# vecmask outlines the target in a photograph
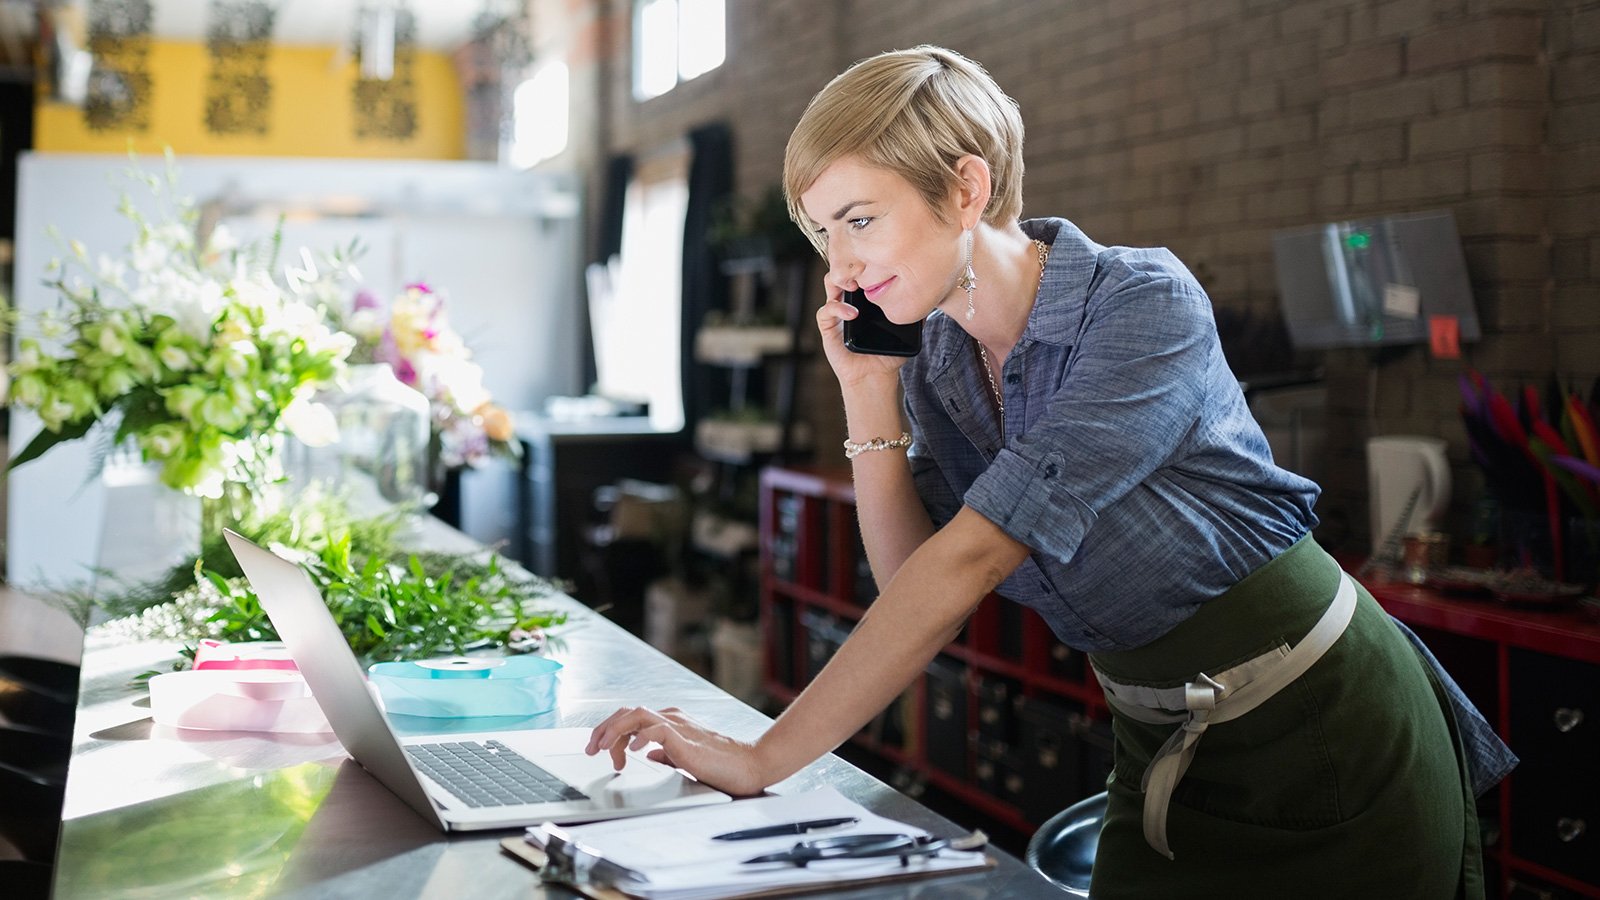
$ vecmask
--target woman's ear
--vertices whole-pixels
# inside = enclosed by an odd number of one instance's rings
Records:
[[[959,183],[955,192],[956,214],[964,230],[974,228],[981,219],[991,196],[990,169],[985,159],[976,155],[968,154],[957,160],[954,169]]]

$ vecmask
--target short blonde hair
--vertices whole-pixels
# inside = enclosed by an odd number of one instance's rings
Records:
[[[990,169],[991,195],[982,218],[993,225],[1019,217],[1021,210],[1023,124],[1016,103],[1004,93],[979,64],[949,49],[924,44],[910,49],[887,52],[856,63],[836,77],[813,98],[790,137],[785,154],[783,183],[789,214],[821,253],[826,245],[798,200],[830,164],[845,156],[856,155],[868,163],[907,178],[940,220],[945,221],[944,203],[959,183],[954,164],[969,153],[985,159]]]

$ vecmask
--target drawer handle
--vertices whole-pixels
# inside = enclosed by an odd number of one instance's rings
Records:
[[[1586,832],[1586,822],[1582,819],[1563,817],[1557,820],[1557,836],[1562,842],[1570,843],[1576,840]]]
[[[1584,721],[1584,714],[1582,709],[1576,709],[1561,707],[1556,710],[1553,717],[1555,727],[1562,733],[1570,732]]]

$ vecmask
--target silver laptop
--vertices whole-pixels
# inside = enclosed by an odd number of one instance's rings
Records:
[[[399,738],[392,730],[358,662],[309,576],[300,568],[227,529],[224,536],[262,606],[298,666],[339,740],[357,763],[430,822],[445,831],[467,831],[607,819],[729,801],[729,795],[694,781],[679,770],[647,759],[643,753],[631,752],[622,773],[613,771],[610,754],[584,755],[590,728],[559,728]]]

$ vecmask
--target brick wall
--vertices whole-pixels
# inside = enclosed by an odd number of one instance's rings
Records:
[[[750,196],[779,179],[784,141],[809,97],[847,63],[887,48],[939,42],[979,60],[1020,104],[1028,129],[1025,215],[1066,215],[1103,243],[1170,246],[1199,275],[1220,311],[1259,317],[1277,316],[1269,234],[1278,227],[1444,206],[1455,211],[1486,337],[1461,361],[1431,360],[1424,348],[1384,354],[1338,350],[1300,361],[1324,364],[1330,392],[1322,538],[1330,544],[1360,548],[1366,532],[1364,438],[1374,433],[1430,433],[1449,438],[1458,485],[1457,524],[1482,484],[1471,466],[1456,409],[1456,375],[1469,363],[1506,386],[1555,374],[1587,389],[1600,370],[1600,2],[1593,0],[1082,0],[1070,4],[1006,0],[728,0],[729,60],[722,68],[641,105],[629,96],[626,0],[569,0],[569,6],[600,10],[610,30],[593,95],[604,151],[644,153],[705,121],[724,120],[734,127],[738,190]],[[807,384],[822,453],[831,452],[842,432],[835,388],[823,370]]]

